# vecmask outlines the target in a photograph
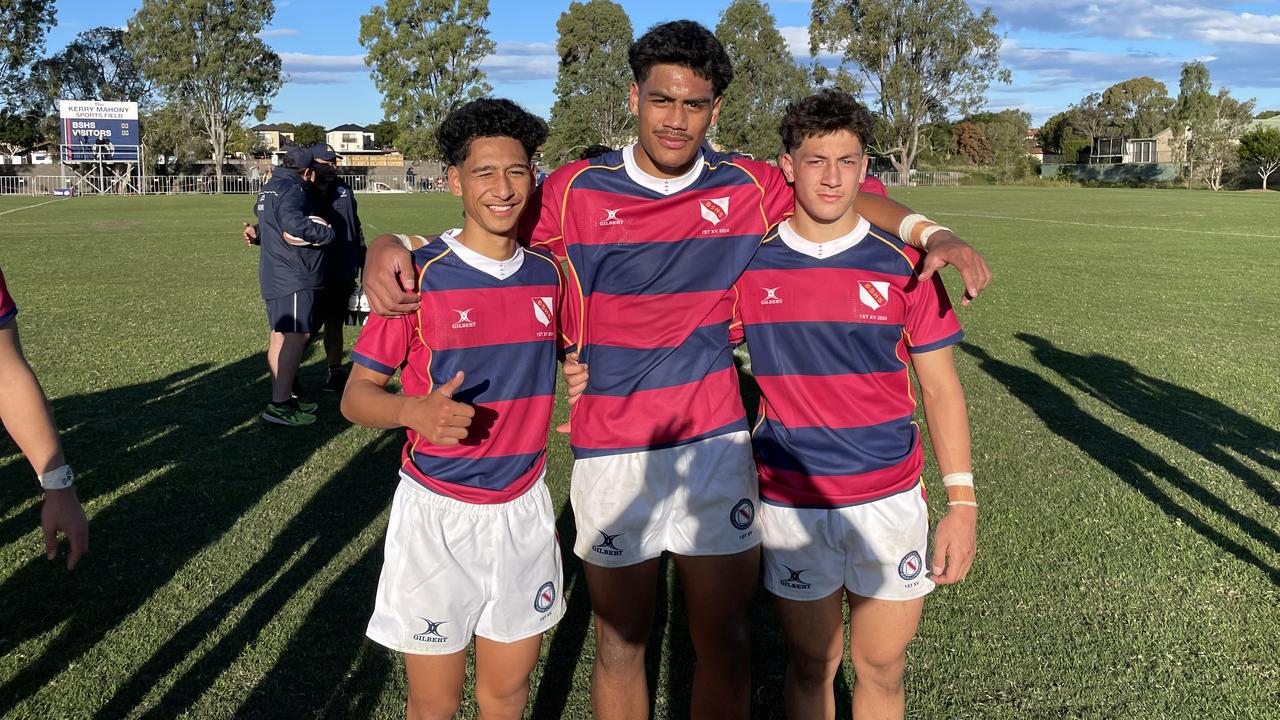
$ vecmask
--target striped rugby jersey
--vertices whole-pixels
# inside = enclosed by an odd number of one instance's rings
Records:
[[[420,303],[417,314],[390,318],[371,314],[353,350],[353,361],[380,374],[393,375],[399,368],[404,395],[426,395],[462,370],[466,377],[452,399],[472,405],[476,411],[469,437],[457,446],[434,446],[408,427],[401,470],[432,491],[463,501],[481,504],[505,502],[521,495],[544,474],[546,445],[555,393],[558,353],[574,349],[563,339],[576,334],[574,300],[564,307],[564,279],[558,262],[546,252],[519,248],[510,260],[499,262],[480,255],[456,241],[457,229],[432,240],[413,253]]]
[[[15,303],[7,288],[2,270],[0,273],[0,325],[6,324],[16,316],[17,312],[17,308]]]
[[[792,209],[792,194],[780,171],[768,164],[705,151],[686,176],[666,180],[647,175],[634,162],[634,145],[593,159],[576,162],[557,170],[540,186],[541,213],[527,213],[524,237],[568,260],[571,290],[582,297],[580,360],[590,366],[588,386],[572,411],[572,447],[576,458],[634,452],[673,446],[747,429],[728,338],[733,284],[755,252],[762,234]]]
[[[911,419],[916,403],[908,372],[909,354],[930,352],[958,342],[964,336],[938,274],[926,283],[917,282],[914,270],[922,254],[896,237],[863,221],[850,235],[818,245],[802,239],[785,222],[765,235],[753,261],[735,286],[734,340],[745,334],[761,396],[760,415],[753,433],[762,500],[772,504],[828,508],[867,502],[910,489],[919,481],[923,462],[919,431]]]

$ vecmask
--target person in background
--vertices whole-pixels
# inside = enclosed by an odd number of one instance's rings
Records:
[[[354,291],[364,254],[364,239],[353,190],[338,176],[336,163],[340,157],[329,144],[319,143],[311,148],[314,159],[315,176],[313,205],[334,230],[334,240],[324,247],[324,286],[317,295],[318,324],[323,324],[324,345],[329,375],[323,388],[327,391],[342,393],[348,374],[343,367],[344,351],[343,328],[346,319],[349,299]]]

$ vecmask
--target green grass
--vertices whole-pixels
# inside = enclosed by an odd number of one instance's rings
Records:
[[[955,228],[987,254],[998,279],[975,305],[959,310],[968,335],[956,356],[970,403],[982,511],[978,561],[968,582],[933,593],[907,666],[909,716],[915,718],[1275,718],[1280,688],[1280,409],[1276,401],[1280,304],[1280,204],[1270,195],[1167,191],[1018,188],[918,188],[893,195]],[[9,449],[0,458],[0,716],[19,718],[399,717],[406,690],[399,659],[362,638],[377,579],[399,437],[347,425],[332,398],[322,398],[321,421],[304,431],[265,427],[254,420],[266,396],[265,325],[256,282],[256,252],[238,241],[252,198],[238,197],[77,198],[0,215],[0,263],[19,302],[24,346],[53,401],[91,522],[91,553],[74,574],[39,557],[38,496],[29,466]],[[588,717],[591,643],[588,602],[577,561],[566,551],[568,616],[546,643],[529,714],[536,717]],[[679,593],[666,593],[650,666],[656,717],[685,716],[692,662]],[[448,196],[360,196],[367,230],[427,233],[456,223],[460,207]],[[758,717],[780,717],[784,648],[771,608],[761,593],[755,626],[754,705]],[[550,485],[559,506],[566,502],[569,459],[563,437],[552,437]],[[313,351],[302,377],[312,387],[323,381],[323,362]],[[0,213],[46,200],[3,197]],[[567,548],[573,531],[567,507],[559,525]]]

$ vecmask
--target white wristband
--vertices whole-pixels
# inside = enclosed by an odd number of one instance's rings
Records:
[[[920,237],[920,249],[926,249],[928,239],[934,234],[939,231],[946,231],[951,232],[950,228],[935,224],[928,227],[923,230]]]
[[[974,487],[974,475],[970,472],[955,472],[943,475],[943,486],[949,488],[955,486]]]
[[[898,234],[900,239],[907,244],[911,244],[911,235],[916,225],[922,222],[931,222],[924,215],[918,214],[908,214],[900,223],[898,230]]]
[[[72,486],[74,482],[74,473],[69,465],[64,464],[60,467],[43,474],[38,474],[38,480],[41,486],[45,490],[60,490],[68,488]]]
[[[977,508],[978,506],[977,501],[972,501],[957,500],[953,501],[949,501],[948,506],[963,506]]]

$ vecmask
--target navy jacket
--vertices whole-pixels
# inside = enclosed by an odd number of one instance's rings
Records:
[[[357,204],[352,189],[339,179],[335,179],[321,197],[318,192],[313,202],[319,210],[318,214],[330,223],[335,232],[334,241],[324,247],[325,284],[350,282],[356,278],[363,263],[364,253],[364,238],[357,212]]]
[[[327,245],[334,240],[335,233],[333,229],[309,220],[308,216],[317,214],[309,203],[302,179],[296,171],[282,167],[276,169],[271,179],[258,195],[255,209],[258,219],[258,231],[261,247],[259,272],[260,286],[264,300],[285,297],[297,291],[320,289],[324,282],[323,252],[321,248],[291,245],[282,238],[285,232],[319,246]]]

